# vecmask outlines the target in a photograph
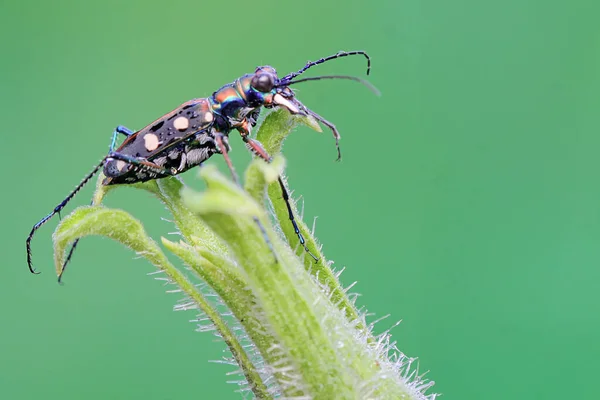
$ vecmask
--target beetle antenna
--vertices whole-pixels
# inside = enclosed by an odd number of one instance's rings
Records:
[[[326,75],[322,76],[318,76],[314,77],[303,78],[293,81],[289,81],[280,83],[277,87],[286,86],[302,82],[311,81],[323,80],[328,79],[341,79],[352,80],[360,83],[364,85],[376,95],[381,97],[381,92],[373,85],[369,82],[363,79],[356,77],[352,76],[340,75]]]
[[[303,68],[296,72],[287,75],[281,80],[287,81],[291,80],[297,76],[300,75],[310,68],[316,65],[324,63],[331,60],[343,57],[356,55],[360,55],[364,56],[367,60],[367,76],[370,72],[371,62],[370,58],[366,52],[362,51],[353,51],[349,52],[341,51],[333,55],[320,59],[316,61],[309,61]]]

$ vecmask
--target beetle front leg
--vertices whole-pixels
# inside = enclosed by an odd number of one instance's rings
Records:
[[[290,202],[289,194],[281,177],[282,176],[278,176],[278,182],[282,191],[282,195],[287,207],[289,219],[293,227],[295,233],[298,237],[300,243],[308,254],[317,262],[319,260],[307,247],[305,239],[300,231],[295,218]],[[246,135],[242,135],[243,140],[251,151],[256,155],[268,163],[271,163],[272,158],[264,148],[260,142],[250,138]]]
[[[341,138],[341,136],[335,125],[313,111],[309,109],[303,104],[297,100],[296,101],[300,108],[304,110],[305,113],[314,118],[318,121],[322,123],[326,126],[331,130],[335,140],[335,143],[338,155],[336,161],[341,161],[341,150],[339,145],[339,141]]]

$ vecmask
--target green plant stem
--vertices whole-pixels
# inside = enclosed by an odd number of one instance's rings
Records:
[[[106,236],[123,244],[144,257],[152,264],[166,274],[183,292],[187,294],[212,322],[229,348],[234,358],[240,366],[254,394],[260,399],[272,399],[260,375],[252,363],[238,340],[221,316],[184,275],[168,261],[164,254],[157,245],[145,232],[140,222],[124,211],[95,206],[79,208],[61,221],[54,234],[55,264],[58,274],[61,273],[67,248],[76,240],[84,236],[95,235]]]
[[[302,221],[297,222],[309,248],[320,260],[316,263],[305,254],[291,225],[277,180],[283,173],[285,162],[278,154],[284,139],[300,121],[315,127],[316,121],[300,117],[290,117],[285,111],[275,111],[268,116],[259,129],[257,137],[274,157],[271,163],[254,160],[245,173],[245,191],[209,165],[199,170],[209,189],[200,193],[185,187],[178,178],[167,178],[127,186],[147,190],[161,200],[172,214],[182,238],[178,243],[162,239],[163,245],[183,260],[199,278],[209,285],[231,312],[243,333],[237,336],[214,305],[188,280],[188,276],[170,264],[156,243],[148,237],[140,223],[123,211],[96,206],[79,208],[61,222],[55,233],[55,263],[60,273],[67,248],[76,239],[90,235],[103,235],[119,241],[145,257],[177,284],[212,321],[230,349],[255,396],[261,400],[277,397],[327,399],[394,399],[417,400],[432,399],[436,396],[422,394],[431,385],[415,375],[411,368],[412,360],[396,352],[397,361],[387,353],[396,351],[388,333],[374,337],[327,264],[313,235]],[[267,194],[274,208],[273,222],[280,226],[284,238],[277,235],[265,211]],[[100,204],[108,192],[118,186],[103,186],[99,178],[93,204]],[[244,349],[239,342],[245,333],[254,346]],[[293,211],[298,215],[296,207],[292,201]]]
[[[317,263],[309,255],[302,258],[306,270],[325,287],[329,294],[333,303],[337,305],[345,314],[348,320],[354,322],[359,330],[370,336],[370,332],[359,316],[357,309],[348,297],[335,274],[326,263],[326,259],[315,239],[313,234],[302,220],[297,219],[298,227],[306,242],[307,248],[318,258]],[[320,132],[319,124],[314,120],[301,117],[291,117],[283,110],[277,110],[268,115],[257,135],[257,139],[262,143],[266,151],[272,155],[279,154],[287,137],[298,123],[302,123]],[[289,243],[298,243],[298,237],[290,223],[287,207],[282,197],[280,185],[276,181],[268,185],[268,196],[273,205],[276,217],[286,238]],[[295,216],[299,215],[295,201],[290,197],[290,203]],[[305,250],[302,246],[297,246],[296,254],[301,257]],[[287,180],[283,176],[284,183]]]

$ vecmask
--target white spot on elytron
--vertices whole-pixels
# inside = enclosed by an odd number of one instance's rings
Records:
[[[118,171],[122,171],[124,167],[125,167],[127,163],[125,161],[121,160],[117,160],[116,165],[116,167]]]
[[[207,122],[212,122],[213,120],[213,116],[211,112],[207,112],[204,116],[204,120]]]
[[[188,128],[189,126],[189,120],[185,117],[181,116],[177,118],[176,118],[173,122],[174,127],[179,130],[184,130]]]
[[[298,107],[288,100],[279,94],[276,94],[273,99],[273,102],[278,105],[281,105],[288,109],[290,112],[295,113],[299,113],[299,111]]]
[[[154,134],[149,133],[144,136],[144,138],[145,146],[148,151],[152,151],[159,147],[159,141],[157,136]]]

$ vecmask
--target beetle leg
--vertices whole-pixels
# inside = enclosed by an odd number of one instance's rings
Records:
[[[303,104],[300,101],[296,100],[301,109],[305,111],[309,116],[311,116],[326,126],[331,130],[333,135],[335,139],[336,148],[338,153],[337,161],[341,161],[341,152],[339,144],[339,140],[341,139],[341,136],[335,125],[324,118],[315,112],[309,109]]]
[[[306,242],[296,222],[295,217],[290,202],[289,194],[281,177],[282,176],[278,176],[278,182],[280,186],[283,198],[286,204],[290,221],[294,229],[295,234],[297,235],[301,245],[303,246],[305,250],[317,263],[319,259],[308,249]],[[267,152],[259,141],[252,139],[247,136],[242,135],[242,139],[253,153],[268,163],[272,162],[272,157]]]
[[[84,178],[67,197],[54,208],[55,209],[34,225],[26,240],[27,261],[29,268],[32,273],[38,273],[33,267],[32,263],[31,242],[36,231],[56,214],[60,214],[61,211],[70,201],[89,181],[102,167],[108,157],[104,157],[99,164],[95,166],[93,170],[84,177]]]
[[[115,128],[115,129],[112,135],[112,138],[111,143],[109,149],[110,152],[114,151],[116,147],[116,142],[119,134],[121,134],[127,137],[128,137],[134,134],[134,132],[125,126],[120,125]]]
[[[232,175],[234,182],[239,186],[241,186],[238,176],[234,168],[231,160],[228,153],[228,146],[224,139],[226,136],[219,132],[215,132],[214,135],[218,151],[223,155]],[[278,262],[272,243],[268,236],[265,228],[261,221],[255,216],[252,218],[259,228],[267,245],[269,248],[275,259],[275,262]]]
[[[222,154],[225,160],[235,183],[239,185],[240,183],[238,176],[234,168],[228,152],[229,150],[229,146],[226,140],[226,136],[219,132],[215,132],[214,134],[217,147],[218,151]]]
[[[170,176],[175,175],[179,172],[174,169],[168,169],[160,166],[152,162],[139,159],[117,152],[111,151],[106,158],[120,160],[139,168],[153,173]]]
[[[115,128],[115,130],[113,131],[110,148],[109,152],[113,152],[116,146],[116,141],[119,134],[121,134],[128,137],[134,134],[135,132],[124,126],[120,125]],[[64,262],[62,267],[61,272],[58,277],[58,281],[60,282],[67,265],[70,261],[75,250],[78,244],[80,239],[78,237],[73,243]],[[94,205],[93,199],[90,205]]]

